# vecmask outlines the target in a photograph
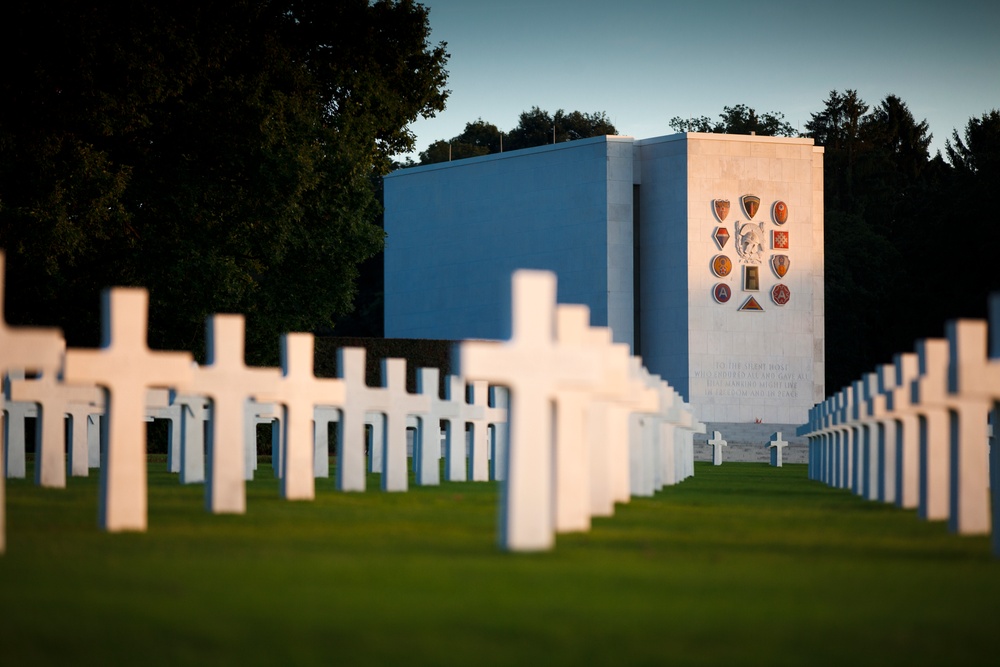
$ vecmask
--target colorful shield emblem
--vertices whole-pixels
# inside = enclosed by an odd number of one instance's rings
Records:
[[[771,265],[774,272],[779,278],[783,278],[787,273],[790,267],[790,260],[788,256],[783,254],[777,254],[771,256]]]
[[[787,304],[790,299],[790,289],[785,285],[779,283],[772,288],[771,295],[773,302],[780,306]]]
[[[789,249],[789,232],[784,231],[772,230],[772,249]]]
[[[748,217],[752,219],[759,209],[760,201],[760,197],[753,195],[744,195],[741,199],[744,209]]]
[[[730,234],[726,228],[721,226],[717,227],[714,233],[714,237],[720,249],[724,248],[730,237]]]
[[[775,223],[779,225],[784,225],[788,218],[788,207],[786,203],[782,201],[777,201],[773,206],[772,215]]]
[[[759,312],[763,312],[764,310],[757,300],[751,295],[743,304],[738,310],[741,311]]]
[[[717,283],[713,289],[713,296],[718,303],[727,303],[730,299],[732,295],[732,291],[730,286],[724,283]]]
[[[732,267],[732,262],[728,256],[719,254],[715,257],[712,264],[713,272],[719,277],[724,277],[730,274]]]
[[[715,213],[720,222],[724,222],[730,210],[730,201],[722,199],[714,199],[714,207]]]

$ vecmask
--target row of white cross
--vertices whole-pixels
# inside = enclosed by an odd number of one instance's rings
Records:
[[[45,486],[66,486],[64,418],[75,415],[69,465],[75,473],[92,466],[92,453],[84,427],[103,412],[99,526],[108,531],[147,529],[145,420],[180,416],[185,439],[169,453],[171,471],[180,468],[182,482],[206,480],[206,505],[209,512],[245,512],[245,482],[256,468],[255,423],[277,419],[281,424],[273,461],[284,499],[303,500],[315,497],[315,477],[328,473],[326,434],[329,421],[340,423],[336,488],[345,491],[365,490],[366,423],[384,428],[383,447],[372,447],[371,470],[381,472],[384,491],[407,490],[407,426],[414,426],[414,470],[418,484],[438,484],[440,448],[438,424],[445,423],[446,479],[465,478],[465,424],[471,424],[468,478],[485,481],[491,452],[495,479],[505,479],[500,545],[513,551],[551,548],[555,531],[588,529],[591,516],[612,514],[614,502],[626,502],[631,495],[646,495],[693,474],[693,432],[704,432],[676,393],[663,381],[647,373],[624,345],[612,345],[608,329],[590,328],[587,308],[555,305],[555,277],[528,271],[514,276],[513,337],[508,343],[466,342],[457,345],[456,364],[470,384],[473,402],[466,401],[466,379],[446,377],[446,398],[439,398],[437,369],[419,369],[417,394],[405,391],[405,359],[383,359],[383,388],[366,386],[364,349],[338,349],[338,378],[316,378],[313,373],[313,337],[292,332],[281,339],[282,368],[247,367],[244,362],[244,319],[237,315],[213,315],[207,322],[207,363],[199,367],[189,353],[150,350],[145,342],[148,300],[145,290],[118,288],[104,292],[102,304],[102,347],[96,350],[68,349],[57,329],[8,328],[0,317],[0,372],[10,377],[10,399],[38,403],[39,447],[36,457],[36,481]],[[0,468],[0,553],[5,546],[4,471]],[[510,451],[504,449],[507,412],[505,391],[490,383],[511,388]],[[19,460],[7,445],[0,463],[14,461],[23,477],[23,432]],[[27,381],[17,375],[26,371],[38,376]],[[485,399],[489,390],[497,396],[490,406]],[[205,442],[197,437],[207,423]]]
[[[582,305],[556,305],[556,277],[548,271],[516,271],[512,278],[511,339],[503,343],[464,341],[457,346],[453,365],[460,374],[510,388],[509,453],[506,484],[501,501],[500,546],[511,551],[551,549],[557,532],[589,529],[591,516],[610,516],[616,502],[627,502],[632,495],[652,495],[655,491],[693,475],[693,434],[706,432],[677,392],[659,377],[649,374],[625,344],[612,344],[610,329],[590,327],[588,309]]]
[[[60,453],[67,449],[71,475],[87,477],[90,468],[100,468],[102,442],[100,425],[105,411],[103,391],[96,387],[85,388],[60,384],[51,373],[37,379],[25,379],[19,370],[8,373],[4,410],[6,478],[24,478],[26,469],[25,420],[42,414],[55,421],[36,430],[38,458],[34,473],[37,485],[62,489],[66,484],[67,461]],[[484,382],[470,383],[467,393],[463,379],[449,375],[444,400],[437,395],[439,369],[421,368],[418,377],[419,394],[430,394],[430,410],[421,416],[407,415],[407,451],[416,450],[415,472],[418,485],[437,485],[440,480],[438,465],[419,466],[423,458],[436,464],[444,451],[446,461],[445,480],[450,481],[502,479],[502,468],[495,465],[501,458],[493,454],[505,442],[506,392],[500,387],[487,388]],[[179,473],[181,484],[205,483],[205,424],[211,421],[211,404],[205,397],[151,388],[146,395],[146,421],[163,420],[168,424],[167,464],[169,472]],[[252,480],[257,466],[255,425],[272,424],[272,449],[275,474],[280,477],[281,412],[276,405],[247,400],[244,413],[245,480]],[[329,477],[329,424],[340,422],[340,409],[317,405],[314,410],[314,478]],[[368,472],[383,473],[384,419],[380,413],[370,412],[364,416],[367,428]],[[431,431],[427,446],[421,448],[424,438],[416,437],[412,443],[410,432],[419,435],[422,423],[436,417],[445,425],[436,448]],[[363,368],[365,350],[347,347],[345,356],[356,357]],[[68,443],[60,422],[60,414],[68,420]],[[377,396],[387,388],[362,387]],[[487,391],[493,396],[493,405],[486,405]],[[209,503],[209,511],[227,511]],[[472,394],[472,402],[466,402],[466,393]],[[351,377],[361,378],[361,373],[350,373]],[[391,364],[403,360],[386,360]],[[382,482],[390,485],[388,476]]]
[[[1000,506],[998,483],[1000,448],[988,448],[990,420],[996,426],[1000,396],[1000,359],[988,357],[988,335],[992,335],[992,349],[1000,351],[1000,294],[991,300],[990,321],[965,319],[951,321],[946,324],[946,338],[919,340],[914,352],[895,355],[893,363],[883,365],[811,409],[808,423],[799,428],[799,435],[809,436],[809,476],[836,487],[847,488],[863,497],[917,510],[918,516],[927,520],[947,520],[950,531],[965,535],[994,533],[994,551],[1000,556],[1000,532],[997,525]]]

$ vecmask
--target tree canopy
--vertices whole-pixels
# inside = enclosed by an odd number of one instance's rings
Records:
[[[703,116],[687,119],[676,117],[670,118],[669,126],[677,132],[695,132],[729,134],[755,134],[763,136],[782,136],[789,137],[798,136],[795,128],[785,121],[782,112],[766,112],[758,114],[756,110],[743,104],[738,104],[732,107],[725,106],[717,122],[713,123],[709,117]]]
[[[964,141],[955,130],[945,149],[949,160],[928,154],[932,136],[926,121],[917,121],[905,103],[893,94],[871,107],[853,91],[831,92],[822,111],[813,114],[806,126],[808,134],[825,147],[826,273],[827,340],[827,389],[835,390],[879,364],[891,362],[893,354],[910,350],[918,338],[943,336],[945,320],[957,317],[985,317],[989,293],[1000,289],[1000,278],[985,270],[1000,242],[1000,234],[985,210],[1000,173],[982,180],[971,164],[1000,163],[1000,114],[995,110],[968,121]],[[963,251],[946,250],[945,241],[955,235]]]
[[[10,321],[61,326],[71,346],[97,344],[99,290],[111,285],[139,285],[150,289],[150,345],[201,351],[205,317],[212,312],[238,312],[248,316],[248,357],[256,361],[276,361],[279,335],[287,331],[325,331],[352,308],[359,262],[380,252],[384,235],[378,224],[377,178],[389,170],[393,156],[413,149],[409,123],[445,108],[446,44],[429,44],[428,9],[410,0],[280,0],[264,3],[246,0],[156,2],[141,0],[122,5],[13,1],[0,27],[0,246],[7,251],[7,310]]]
[[[617,131],[604,112],[586,113],[578,111],[566,112],[561,109],[552,114],[536,106],[520,114],[517,126],[505,134],[495,125],[480,119],[466,124],[464,131],[451,139],[435,141],[419,154],[419,164],[429,164],[513,150],[598,136],[616,135]]]

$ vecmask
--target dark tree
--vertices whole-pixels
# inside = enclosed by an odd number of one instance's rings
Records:
[[[256,361],[276,362],[278,336],[285,331],[324,331],[352,308],[359,263],[381,251],[383,234],[378,225],[377,177],[390,169],[392,156],[412,149],[411,121],[444,109],[445,45],[430,45],[427,9],[413,1],[319,0],[172,2],[138,0],[121,6],[14,0],[0,27],[0,245],[8,254],[8,314],[13,322],[61,325],[71,345],[97,344],[98,290],[110,285],[140,285],[151,290],[151,345],[201,351],[205,316],[214,312],[236,312],[248,315],[248,356]]]
[[[782,112],[766,112],[759,115],[754,108],[739,104],[733,107],[725,106],[719,121],[713,124],[708,116],[686,119],[672,117],[668,125],[677,132],[702,132],[726,134],[755,134],[763,136],[779,136],[792,137],[797,135],[795,128],[785,121]]]
[[[842,94],[831,90],[823,111],[811,115],[811,119],[806,124],[806,136],[813,138],[817,144],[827,148],[824,158],[826,179],[825,188],[825,202],[827,207],[856,213],[857,207],[854,198],[854,182],[857,159],[862,150],[861,124],[870,107],[857,96],[856,90],[849,90]]]
[[[604,112],[589,114],[577,111],[567,112],[559,110],[553,115],[537,107],[520,114],[518,125],[507,134],[503,134],[496,126],[481,119],[467,124],[463,133],[447,141],[443,140],[436,141],[420,154],[420,164],[428,164],[513,150],[598,136],[616,135],[617,131]]]

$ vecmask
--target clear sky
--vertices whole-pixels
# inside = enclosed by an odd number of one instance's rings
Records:
[[[708,0],[687,3],[647,0],[419,0],[430,9],[431,41],[447,41],[450,97],[445,112],[413,124],[418,152],[434,141],[459,135],[466,123],[481,118],[508,132],[516,125],[519,113],[536,105],[548,111],[606,112],[620,134],[649,138],[673,133],[667,122],[674,116],[718,118],[724,106],[746,104],[759,112],[776,111],[800,131],[812,113],[820,111],[830,91],[853,88],[873,107],[890,93],[903,99],[917,120],[927,120],[933,136],[931,151],[942,150],[953,129],[963,130],[969,118],[1000,107],[1000,1],[850,0],[823,2]]]

